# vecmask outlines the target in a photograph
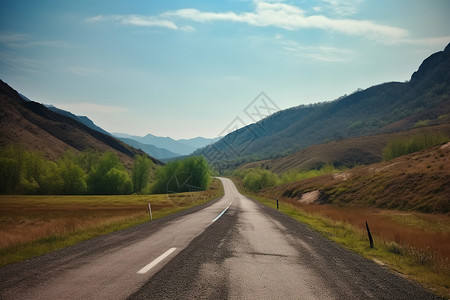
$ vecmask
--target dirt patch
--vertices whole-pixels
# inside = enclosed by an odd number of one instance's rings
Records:
[[[302,194],[301,198],[297,201],[300,203],[305,204],[310,204],[315,203],[317,204],[321,202],[320,200],[321,198],[321,194],[320,190],[316,190]]]
[[[337,173],[333,174],[333,179],[341,181],[345,181],[349,179],[351,175],[349,172],[343,172],[341,173]]]
[[[446,149],[450,150],[450,142],[448,143],[447,143],[441,146],[441,149]]]

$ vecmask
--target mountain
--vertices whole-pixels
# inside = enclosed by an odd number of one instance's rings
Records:
[[[163,160],[177,157],[182,156],[178,154],[162,148],[159,148],[153,145],[145,144],[140,143],[132,139],[128,138],[117,138],[120,140],[133,147],[137,149],[139,149],[156,158],[160,160]]]
[[[91,120],[86,116],[78,116],[68,111],[61,109],[58,108],[53,105],[50,105],[44,104],[47,108],[55,112],[60,114],[71,118],[76,120],[89,127],[92,129],[96,130],[105,134],[109,135],[111,134],[99,127]],[[18,94],[25,100],[30,102],[34,102],[33,101],[24,95],[20,93]]]
[[[137,136],[121,133],[113,133],[113,135],[119,138],[124,138],[131,139],[138,142],[142,144],[151,145],[155,146],[159,148],[166,149],[178,155],[176,156],[188,155],[192,153],[199,148],[203,147],[212,143],[213,142],[218,140],[218,138],[213,139],[209,139],[201,137],[190,139],[184,139],[176,140],[169,137],[161,137],[149,134],[143,137]]]
[[[55,159],[59,157],[68,150],[81,151],[90,148],[96,149],[100,151],[111,151],[116,153],[127,166],[131,166],[133,158],[136,154],[146,154],[116,139],[111,136],[92,129],[73,118],[56,113],[43,105],[32,101],[27,101],[22,98],[18,92],[2,81],[0,79],[0,146],[6,146],[12,144],[21,144],[25,149],[32,150],[38,150],[47,154],[50,158]],[[155,163],[160,164],[158,160],[151,158]]]
[[[72,113],[65,110],[60,109],[52,105],[46,105],[49,109],[55,112],[72,118],[76,120],[89,127],[90,128],[105,134],[110,135],[110,133],[99,127],[91,120],[86,116],[79,116],[75,115]]]
[[[286,156],[247,163],[240,166],[240,169],[256,168],[265,169],[280,174],[292,170],[302,170],[319,169],[324,165],[329,164],[338,167],[344,167],[351,168],[360,165],[368,165],[378,163],[382,160],[382,151],[391,140],[419,135],[427,132],[438,133],[438,132],[450,137],[450,121],[444,124],[421,127],[399,132],[364,136],[334,141],[322,144],[313,145],[292,154]]]
[[[197,138],[187,139],[181,139],[177,140],[177,141],[189,146],[193,147],[196,149],[204,147],[216,142],[221,139],[219,138],[221,137],[215,138],[211,138],[213,139],[201,137],[195,137]]]
[[[203,155],[221,169],[235,167],[241,163],[284,156],[296,152],[309,146],[325,143],[330,141],[376,134],[402,131],[426,124],[440,124],[448,121],[450,114],[450,44],[444,50],[432,55],[424,61],[408,82],[389,82],[361,90],[333,101],[307,105],[303,105],[278,112],[258,122],[242,128],[231,133],[216,143],[196,151],[195,155]]]

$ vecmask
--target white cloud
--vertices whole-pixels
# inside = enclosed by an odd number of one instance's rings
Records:
[[[363,0],[321,0],[327,5],[325,5],[328,10],[329,10],[334,14],[340,17],[350,16],[359,12],[359,7]]]
[[[11,33],[7,34],[3,33],[4,34],[0,34],[0,43],[5,45],[11,48],[26,48],[38,46],[49,47],[64,47],[69,45],[66,42],[58,41],[37,41],[31,40],[29,36],[25,34],[15,33],[16,34]]]
[[[5,65],[12,69],[24,72],[26,73],[43,74],[43,64],[41,61],[10,54],[5,52],[0,52],[0,63]]]
[[[406,38],[401,41],[401,42],[409,44],[417,45],[432,46],[438,46],[439,48],[443,48],[449,44],[450,40],[450,36],[442,36],[442,37],[422,38]]]
[[[109,21],[113,21],[119,23],[123,25],[139,26],[150,27],[161,27],[171,29],[179,29],[177,25],[172,21],[156,17],[151,16],[129,15],[113,15],[107,16],[100,15],[86,19],[86,22],[91,23],[95,23]]]
[[[288,40],[282,40],[281,44],[284,50],[292,54],[294,57],[303,61],[308,61],[312,60],[316,61],[333,62],[344,62],[349,60],[354,53],[352,50],[348,49],[339,48],[326,46],[310,46],[302,45],[294,41]]]
[[[124,25],[143,26],[155,26],[188,31],[192,31],[193,27],[191,26],[180,27],[176,25],[175,20],[190,21],[202,23],[207,23],[220,21],[242,23],[259,27],[276,27],[291,31],[306,29],[320,29],[337,32],[348,35],[362,36],[384,42],[391,42],[408,37],[408,32],[401,28],[378,24],[372,21],[366,20],[343,19],[339,18],[335,19],[320,14],[306,15],[305,11],[296,6],[283,3],[264,2],[254,1],[255,9],[249,12],[237,13],[229,11],[227,12],[208,12],[190,8],[168,11],[156,16],[123,15],[121,16],[97,16],[86,20],[89,22],[98,22],[108,20],[112,20]],[[340,11],[339,15],[348,15],[356,11],[356,6],[350,5],[350,1],[339,2],[340,6],[333,0],[328,0],[329,5],[334,5],[335,11]]]

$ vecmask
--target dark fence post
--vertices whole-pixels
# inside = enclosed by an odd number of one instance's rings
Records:
[[[373,248],[374,246],[372,237],[367,221],[365,221],[366,227],[368,234],[370,244],[370,248]]]
[[[279,209],[279,205],[278,196],[277,197],[277,211]]]

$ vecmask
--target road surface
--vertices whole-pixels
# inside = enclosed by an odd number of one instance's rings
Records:
[[[310,230],[305,226],[270,208],[261,205],[241,195],[230,180],[221,178],[225,191],[225,196],[200,207],[116,233],[101,237],[21,263],[8,266],[0,269],[0,299],[190,299],[194,298],[215,299],[429,299],[438,299],[418,285],[392,273],[383,267],[350,252]]]

